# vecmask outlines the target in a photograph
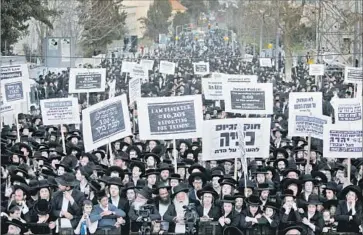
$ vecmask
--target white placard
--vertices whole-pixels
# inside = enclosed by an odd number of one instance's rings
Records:
[[[309,75],[312,76],[323,76],[325,71],[324,64],[310,64],[309,67]]]
[[[153,70],[154,64],[154,60],[141,60],[140,62],[140,66],[141,65],[148,70]]]
[[[138,64],[135,62],[126,61],[122,61],[121,72],[124,73],[129,73],[131,72],[133,67]]]
[[[141,79],[139,78],[134,78],[129,81],[129,100],[130,104],[131,104],[137,100],[137,99],[141,97]]]
[[[193,63],[194,70],[194,74],[197,75],[204,75],[208,74],[210,70],[209,67],[209,62],[200,62],[196,63]]]
[[[160,61],[160,67],[159,72],[164,74],[173,75],[175,74],[175,70],[176,64],[172,62],[166,61]]]
[[[257,83],[258,81],[258,76],[256,75],[250,75],[228,74],[224,74],[225,79],[226,77],[226,82],[231,83]]]
[[[148,74],[148,68],[147,70],[144,66],[137,64],[135,65],[134,65],[130,73],[130,77],[133,78],[139,78],[143,80],[147,80],[149,79]]]
[[[1,66],[1,72],[0,77],[1,75],[1,81],[8,79],[14,79],[18,78],[22,80],[25,91],[26,92],[30,92],[30,87],[29,74],[28,65],[26,64],[22,64],[18,65],[15,65]]]
[[[66,38],[61,40],[61,58],[62,62],[70,62],[71,53],[71,49],[70,46],[71,40],[68,38]]]
[[[338,125],[326,125],[324,129],[324,149],[323,154],[325,158],[361,158],[363,149],[362,144],[363,137],[362,133],[363,133],[361,124],[352,124]]]
[[[272,67],[272,65],[271,58],[260,58],[259,63],[260,61],[260,67]]]
[[[358,98],[347,98],[343,99],[335,99],[332,103],[333,109],[334,107],[335,124],[353,123],[362,124],[362,100]]]
[[[258,114],[262,115],[267,114],[273,114],[273,88],[272,83],[227,83],[224,89],[225,111],[228,112],[246,114]]]
[[[320,139],[323,139],[323,134],[324,126],[327,124],[331,124],[331,118],[326,116],[313,114],[312,116],[305,112],[302,112],[298,113],[292,113],[288,123],[288,136],[309,136]]]
[[[88,152],[99,147],[107,144],[119,139],[123,138],[132,134],[131,125],[127,102],[127,98],[125,94],[123,94],[96,104],[82,111],[82,115],[83,133],[85,152]]]
[[[17,78],[13,79],[6,79],[1,81],[1,92],[4,96],[3,103],[6,104],[12,104],[21,103],[25,101],[26,101],[26,97],[27,93],[25,92],[24,81],[20,78]]]
[[[40,100],[40,104],[43,124],[45,125],[49,125],[72,124],[80,124],[80,114],[78,102],[78,98],[64,98],[48,99]]]
[[[317,115],[322,115],[322,93],[320,92],[293,92],[289,93],[289,115],[293,113],[302,112],[310,112]]]
[[[362,84],[363,82],[363,67],[345,67],[344,80],[345,83],[353,83]]]
[[[203,120],[202,109],[202,100],[201,95],[197,95],[193,96],[169,97],[143,98],[137,99],[138,110],[143,110],[143,114],[139,116],[139,122],[140,138],[141,140],[154,139],[158,140],[173,139],[185,139],[202,137]]]
[[[268,158],[269,154],[270,136],[270,130],[271,120],[268,118],[247,118],[245,119],[237,118],[235,119],[228,119],[208,120],[203,122],[203,161],[228,159],[238,157],[238,159],[241,155],[238,145],[238,125],[242,124],[244,128],[246,157],[251,158]]]
[[[70,70],[69,83],[69,93],[82,93],[99,92],[103,92],[105,91],[106,81],[106,69],[104,68],[91,69],[83,68],[71,68]]]
[[[205,97],[205,99],[210,100],[222,100],[224,99],[223,92],[223,78],[202,78],[202,85],[203,93]]]

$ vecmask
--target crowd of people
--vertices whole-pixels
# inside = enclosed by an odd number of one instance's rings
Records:
[[[333,116],[333,109],[330,100],[335,97],[350,98],[354,96],[354,85],[344,85],[342,72],[326,73],[319,84],[308,73],[306,62],[302,61],[293,69],[292,80],[285,82],[283,58],[276,62],[282,70],[276,71],[274,67],[261,67],[257,57],[248,62],[242,59],[238,46],[232,47],[223,37],[223,32],[217,29],[206,32],[203,45],[190,34],[182,34],[177,42],[167,46],[165,50],[158,50],[142,58],[155,60],[154,70],[149,71],[149,80],[142,83],[142,97],[148,97],[202,94],[201,77],[193,74],[193,62],[204,61],[209,62],[211,72],[257,75],[260,83],[270,82],[274,84],[274,114],[270,115],[271,127],[270,155],[248,160],[248,171],[244,172],[240,159],[203,161],[203,139],[188,139],[176,141],[175,150],[171,140],[139,140],[138,114],[143,115],[134,103],[129,106],[130,116],[134,119],[133,135],[114,141],[109,149],[106,145],[91,152],[84,152],[81,127],[75,125],[61,126],[43,126],[40,111],[33,107],[31,113],[18,114],[18,121],[20,136],[18,140],[16,124],[3,126],[1,133],[1,204],[2,234],[194,234],[211,233],[215,234],[276,235],[312,235],[342,233],[349,234],[362,234],[363,216],[363,159],[351,159],[351,172],[347,171],[347,159],[324,158],[322,151],[323,141],[313,139],[310,152],[306,137],[287,138],[289,92],[323,92],[323,115]],[[59,73],[48,73],[39,77],[38,98],[43,99],[59,97],[67,97],[69,69]],[[141,58],[113,58],[104,60],[99,67],[107,68],[107,82],[116,80],[116,95],[128,93],[129,75],[121,72],[122,62],[128,60],[137,61]],[[242,116],[224,112],[224,103],[203,99],[203,114],[205,119],[222,119]],[[91,93],[88,101],[86,95],[79,96],[79,106],[85,108],[108,98],[108,90],[103,93]],[[158,66],[160,60],[169,60],[177,63],[175,75],[166,75],[159,73]],[[61,131],[65,134],[66,150],[62,146]],[[174,153],[177,157],[177,168],[172,164]],[[234,172],[235,167],[237,171],[236,178]]]

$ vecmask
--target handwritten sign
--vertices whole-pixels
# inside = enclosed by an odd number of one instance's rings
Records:
[[[83,125],[83,132],[84,142],[86,153],[101,146],[107,144],[111,142],[125,137],[131,135],[131,126],[127,103],[127,99],[125,94],[123,95],[114,97],[105,101],[96,104],[82,111]]]
[[[137,102],[139,110],[143,110],[146,112],[139,116],[140,138],[144,140],[147,139],[175,139],[194,138],[198,138],[202,136],[202,121],[203,119],[201,110],[202,106],[202,102],[200,94],[195,96],[169,97],[166,100],[165,97],[151,98],[140,98]]]
[[[322,115],[322,93],[320,92],[292,92],[290,93],[289,94],[289,114],[300,112],[310,112],[318,115]]]
[[[327,125],[324,129],[324,157],[333,158],[362,158],[363,144],[362,142],[363,138],[363,133],[361,124],[347,124],[343,125]]]
[[[334,111],[335,117],[335,124],[354,123],[362,123],[362,101],[359,99],[353,98],[355,99],[349,98],[346,99],[335,99],[332,103],[335,113]]]
[[[80,93],[99,92],[103,92],[105,91],[106,81],[106,69],[103,68],[99,69],[74,68],[73,68],[70,69],[69,88],[69,93]]]
[[[294,113],[296,114],[292,114],[292,119],[289,119],[288,135],[291,136],[309,136],[320,139],[323,139],[323,133],[324,127],[326,124],[330,124],[330,118],[326,116],[320,115],[315,115],[311,116],[305,113]]]
[[[48,99],[40,100],[40,104],[43,123],[44,125],[48,125],[71,124],[80,124],[80,114],[79,110],[78,99],[72,97],[70,98],[66,98]]]
[[[345,74],[344,81],[346,83],[353,83],[362,84],[363,82],[363,67],[357,67],[359,68],[353,67],[345,67],[345,71],[344,76]]]
[[[160,61],[160,67],[159,72],[164,74],[173,75],[175,74],[175,70],[176,64],[172,62],[166,61]]]
[[[140,96],[141,98],[141,79],[139,78],[134,78],[129,81],[129,102],[132,103],[136,101]]]

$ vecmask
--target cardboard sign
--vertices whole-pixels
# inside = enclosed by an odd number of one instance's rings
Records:
[[[326,125],[324,129],[324,157],[329,158],[362,158],[363,144],[362,142],[363,138],[362,124],[352,124],[338,125]]]
[[[353,98],[347,98],[345,99],[335,99],[332,103],[334,109],[335,119],[335,124],[354,123],[362,123],[362,102],[360,99],[356,98],[352,99]]]
[[[0,75],[1,81],[9,79],[18,79],[22,81],[23,83],[23,88],[25,91],[26,92],[30,92],[30,87],[29,74],[28,65],[26,64],[22,64],[18,65],[15,65],[1,66],[1,73]]]
[[[259,63],[260,61],[260,67],[272,67],[272,63],[270,58],[260,58]]]
[[[131,73],[132,70],[135,65],[137,65],[137,63],[135,62],[126,61],[122,61],[121,72],[124,73]]]
[[[289,117],[291,113],[306,112],[310,112],[314,114],[315,115],[322,115],[322,93],[320,92],[292,92],[290,93],[289,94]]]
[[[225,111],[228,112],[246,114],[273,114],[273,96],[272,83],[247,83],[243,84],[235,83],[228,83],[225,87],[224,97],[225,103]]]
[[[344,82],[347,83],[353,83],[362,84],[363,80],[363,67],[357,67],[359,68],[353,67],[345,67],[345,73]]]
[[[69,87],[69,93],[82,93],[99,92],[103,92],[105,91],[106,79],[106,69],[104,68],[93,69],[79,68],[71,68],[70,70]]]
[[[131,129],[130,117],[129,115],[126,95],[124,93],[123,95],[112,98],[96,104],[82,111],[83,125],[83,132],[85,151],[88,152],[99,147],[107,144],[119,139],[123,138],[132,134]]]
[[[175,70],[176,64],[172,62],[166,61],[160,61],[160,67],[159,72],[164,74],[173,75],[175,74]]]
[[[144,140],[149,139],[165,140],[166,139],[176,139],[197,138],[202,137],[202,127],[203,123],[202,106],[202,100],[200,95],[194,96],[170,97],[145,98],[138,99],[137,104],[139,110],[143,110],[143,114],[139,116],[140,139]]]
[[[223,90],[223,78],[202,78],[202,85],[203,93],[205,97],[205,99],[210,100],[222,100],[224,99]]]
[[[148,74],[148,70],[144,67],[141,65],[137,65],[139,64],[135,65],[134,66],[131,71],[130,73],[130,77],[133,78],[139,78],[144,80],[148,80],[149,78]]]
[[[268,118],[251,118],[241,119],[237,118],[235,119],[228,119],[208,120],[203,122],[203,161],[212,160],[218,160],[234,158],[241,156],[241,148],[239,148],[239,142],[238,128],[241,123],[244,129],[244,138],[246,157],[249,158],[268,158],[269,154],[270,130],[271,120]]]
[[[3,95],[4,93],[4,98],[3,100],[4,104],[16,103],[20,103],[26,101],[26,93],[24,87],[23,81],[19,78],[15,78],[17,79],[10,79],[2,80],[1,83],[1,91]]]
[[[312,76],[323,76],[325,71],[325,69],[324,64],[310,64],[309,67],[309,75]]]
[[[197,62],[199,63],[195,63],[193,64],[194,70],[194,74],[197,75],[204,75],[209,73],[209,62]]]
[[[316,115],[310,116],[309,114],[305,113],[301,112],[303,113],[296,113],[291,115],[292,119],[289,119],[288,128],[288,135],[291,136],[309,136],[320,139],[323,139],[323,134],[324,126],[327,124],[331,124],[331,120],[330,117],[325,116],[321,115]]]
[[[141,97],[141,79],[139,78],[134,78],[129,81],[129,101],[131,104],[137,100],[137,99]]]
[[[66,98],[48,99],[40,100],[40,108],[41,106],[43,125],[49,125],[72,124],[80,124],[80,114],[78,102],[78,98],[71,98]]]
[[[154,60],[141,60],[140,63],[140,65],[144,67],[145,69],[149,70],[153,70],[154,64]]]

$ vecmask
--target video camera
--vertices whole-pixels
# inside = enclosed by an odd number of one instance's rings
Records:
[[[199,219],[199,216],[196,210],[196,207],[194,203],[190,203],[189,205],[183,206],[183,208],[185,212],[184,218],[186,223],[191,223],[196,224]]]
[[[139,212],[139,216],[141,216],[143,221],[149,221],[150,219],[151,209],[152,211],[153,205],[147,204],[142,206],[141,205]]]

